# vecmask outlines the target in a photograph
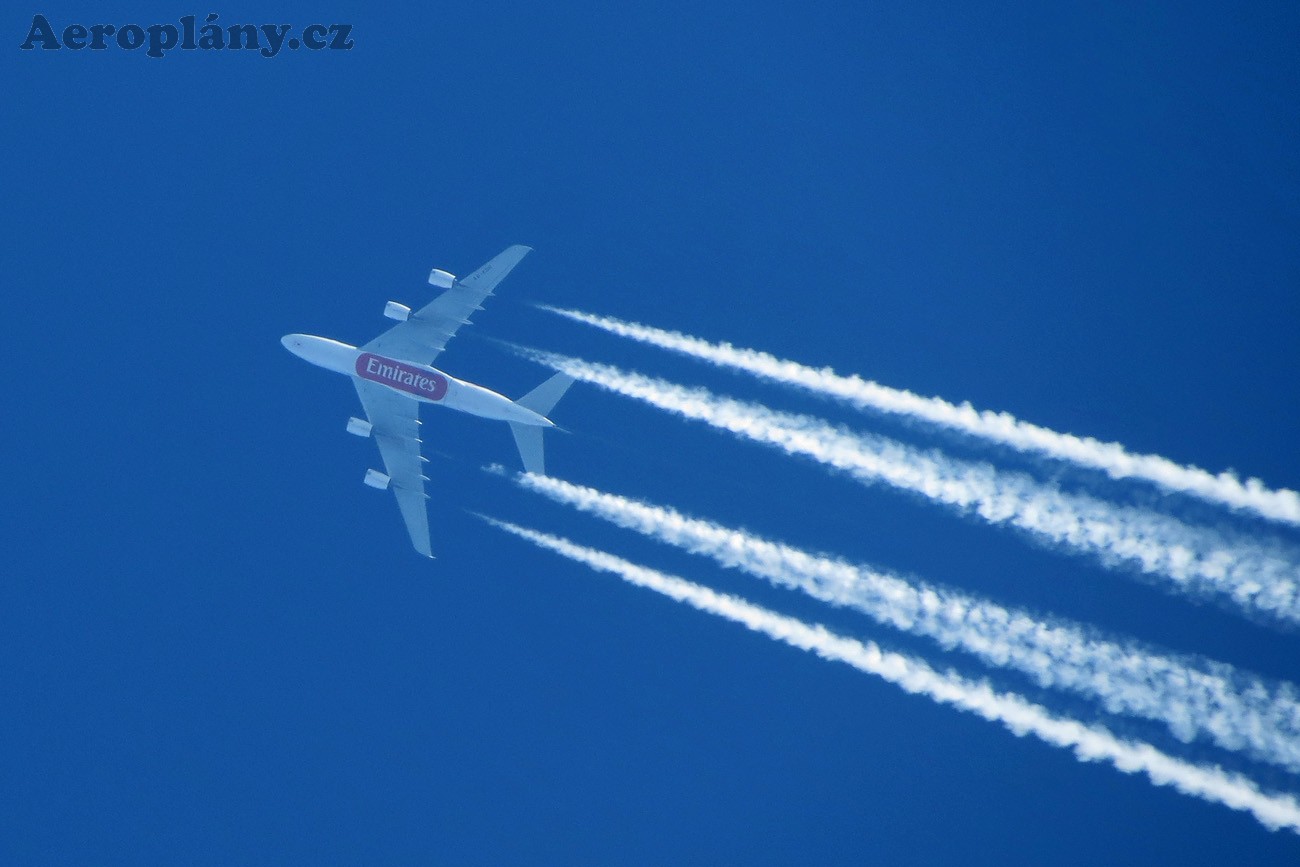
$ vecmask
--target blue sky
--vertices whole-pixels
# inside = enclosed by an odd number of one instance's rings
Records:
[[[1015,468],[1293,545],[1296,532],[834,406],[620,341],[533,309],[533,301],[572,306],[729,341],[1192,463],[1300,487],[1296,374],[1300,353],[1300,68],[1294,55],[1300,17],[1292,5],[1143,7],[796,4],[745,7],[470,4],[371,10],[280,5],[276,21],[353,23],[354,50],[260,57],[229,52],[19,51],[35,9],[7,9],[4,201],[7,566],[0,588],[0,859],[8,863],[1219,863],[1294,864],[1298,837],[1055,750],[561,560],[478,523],[467,508],[540,527],[981,677],[979,665],[572,513],[479,471],[517,458],[505,427],[433,409],[424,412],[436,562],[412,554],[392,499],[360,485],[378,455],[342,428],[359,407],[349,385],[286,354],[278,338],[296,330],[361,343],[384,327],[383,302],[423,303],[430,266],[465,274],[512,242],[536,247],[438,365],[514,397],[547,374],[484,338],[513,340],[631,368]],[[1300,679],[1300,639],[883,488],[872,488],[581,385],[553,413],[572,435],[552,438],[547,466],[556,475],[1261,673]],[[41,6],[52,23],[166,23],[208,9]],[[997,680],[1053,707],[1174,749],[1167,735],[1007,678]],[[1178,754],[1242,769],[1276,790],[1300,792],[1296,778],[1196,746]],[[223,23],[263,22],[267,13],[244,4],[216,9]]]

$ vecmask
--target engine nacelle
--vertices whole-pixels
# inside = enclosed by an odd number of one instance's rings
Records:
[[[367,472],[363,480],[365,485],[381,490],[385,490],[389,488],[390,484],[390,477],[383,473],[373,469],[367,470]]]
[[[360,437],[370,437],[372,430],[372,423],[355,417],[350,417],[347,422],[346,429],[348,433]]]
[[[433,286],[446,289],[452,288],[456,281],[456,277],[448,272],[435,268],[429,273],[428,283]]]
[[[409,317],[412,309],[407,306],[394,301],[388,301],[384,309],[383,315],[387,318],[401,322],[406,321]]]

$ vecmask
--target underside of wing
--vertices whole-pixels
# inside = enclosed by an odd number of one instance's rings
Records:
[[[420,450],[418,403],[376,383],[353,377],[353,381],[371,426],[371,434],[379,449],[389,481],[389,487],[395,496],[413,545],[419,553],[432,558],[424,483],[427,479],[423,474],[423,459]]]
[[[516,245],[506,249],[469,276],[456,282],[436,299],[363,347],[366,351],[423,364],[431,364],[463,324],[469,323],[472,314],[479,309],[498,283],[514,268],[532,248]]]

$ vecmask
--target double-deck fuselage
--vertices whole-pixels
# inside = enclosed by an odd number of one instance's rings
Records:
[[[372,381],[414,400],[446,407],[485,418],[539,427],[554,427],[553,423],[538,413],[514,402],[505,396],[478,385],[460,380],[432,367],[377,355],[332,339],[302,334],[291,334],[282,338],[282,343],[289,351],[311,363],[331,371]]]

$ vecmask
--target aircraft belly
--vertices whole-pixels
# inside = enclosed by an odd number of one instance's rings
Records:
[[[376,383],[418,401],[436,404],[480,417],[530,425],[548,426],[547,421],[536,413],[500,394],[480,386],[455,379],[432,368],[413,364],[362,351],[356,356],[354,372],[356,376]]]
[[[442,402],[449,392],[450,378],[429,368],[414,365],[366,352],[361,352],[356,359],[354,371],[358,377],[371,381],[423,402],[436,403]]]

